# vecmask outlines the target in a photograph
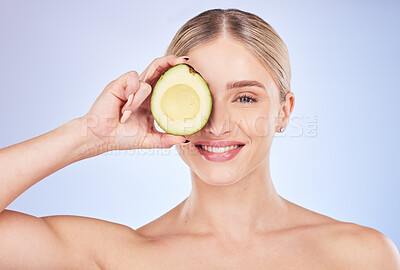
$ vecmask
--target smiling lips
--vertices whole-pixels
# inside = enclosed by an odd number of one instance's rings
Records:
[[[195,143],[196,148],[197,148],[202,156],[206,159],[210,161],[214,161],[219,162],[226,161],[231,159],[237,155],[245,144],[241,142],[237,141],[200,141]]]

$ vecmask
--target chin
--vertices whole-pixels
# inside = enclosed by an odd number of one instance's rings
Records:
[[[219,172],[215,170],[212,172],[210,171],[203,174],[199,173],[199,177],[204,183],[215,186],[225,186],[234,184],[240,180],[240,178],[234,175],[227,175],[226,171],[221,171]]]
[[[239,175],[238,171],[239,165],[231,164],[229,165],[225,162],[214,162],[206,161],[196,155],[193,157],[187,154],[188,153],[179,149],[179,153],[181,158],[190,168],[192,173],[193,173],[203,182],[209,185],[218,186],[225,186],[234,184],[242,179]]]

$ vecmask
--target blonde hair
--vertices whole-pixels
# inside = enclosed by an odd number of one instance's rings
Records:
[[[287,93],[290,92],[290,85],[291,73],[288,50],[284,42],[276,32],[269,24],[259,17],[251,13],[236,9],[213,9],[202,12],[185,23],[178,31],[175,35],[168,48],[165,55],[172,55],[182,56],[187,55],[189,51],[197,46],[210,42],[222,36],[228,36],[239,42],[249,49],[255,54],[271,75],[280,92],[280,102],[284,101]]]

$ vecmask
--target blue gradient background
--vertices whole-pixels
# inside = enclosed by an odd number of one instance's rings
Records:
[[[216,5],[214,1],[22,1],[0,0],[0,80],[1,84],[0,115],[1,130],[0,147],[11,145],[42,134],[86,113],[107,84],[129,70],[143,71],[153,59],[163,55],[173,36],[182,24],[202,11],[213,8],[236,8],[255,13],[273,26],[288,46],[292,70],[292,90],[295,94],[296,101],[290,125],[285,133],[276,135],[271,152],[272,177],[277,190],[283,197],[306,208],[343,221],[353,222],[380,230],[400,246],[399,149],[399,90],[400,6],[399,1],[247,1],[221,1]],[[115,151],[75,163],[58,171],[36,184],[16,199],[8,208],[37,216],[64,214],[88,216],[124,224],[137,228],[160,216],[182,201],[191,191],[189,171],[174,148],[168,150]]]

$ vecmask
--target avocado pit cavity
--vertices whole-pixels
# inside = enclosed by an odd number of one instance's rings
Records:
[[[192,119],[197,115],[200,109],[200,98],[194,89],[189,86],[185,84],[178,84],[168,88],[162,97],[161,102],[161,106],[163,113],[173,121],[178,120]]]

